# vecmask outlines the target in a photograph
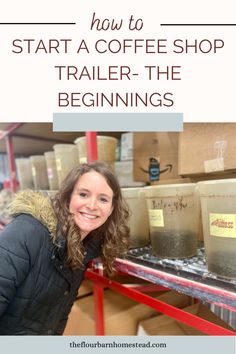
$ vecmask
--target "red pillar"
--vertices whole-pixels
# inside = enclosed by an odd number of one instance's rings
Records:
[[[88,162],[92,162],[98,160],[97,142],[97,133],[95,132],[86,132],[87,150]]]

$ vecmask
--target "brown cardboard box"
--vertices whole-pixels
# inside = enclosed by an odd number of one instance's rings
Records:
[[[105,290],[104,295],[105,335],[136,335],[137,331],[138,322],[157,313],[155,310],[147,306],[138,303],[111,290]],[[65,330],[63,335],[95,335],[94,307],[93,300],[93,296],[88,296],[81,299],[76,302],[73,307]],[[160,300],[180,308],[187,306],[191,303],[191,298],[186,295],[178,293],[173,291],[169,291],[161,295],[154,295],[160,299]]]
[[[138,328],[138,335],[203,335],[206,334],[196,329],[174,319],[166,315],[155,316],[140,322]],[[187,312],[197,315],[199,317],[209,321],[220,326],[228,329],[233,330],[227,323],[222,320],[212,312],[205,306],[201,304],[197,304],[190,306],[183,309]]]
[[[178,163],[179,167],[178,174],[184,176],[189,175],[193,175],[215,173],[219,174],[223,171],[231,172],[232,170],[236,170],[236,124],[232,123],[185,123],[183,132],[180,133],[179,138],[179,158]]]
[[[173,179],[178,178],[178,139],[179,133],[171,132],[135,132],[133,138],[133,143],[134,149],[133,154],[134,162],[133,173],[135,181],[144,181],[149,182],[149,176],[148,172],[149,166],[149,159],[153,157],[159,160],[161,173],[160,174],[160,180]]]
[[[78,297],[80,297],[88,295],[93,293],[93,283],[91,281],[87,280],[83,280],[83,281],[79,289],[78,293]]]
[[[181,178],[169,179],[164,180],[162,179],[158,181],[150,182],[150,186],[157,185],[161,185],[174,184],[187,183],[191,183],[191,179],[187,177],[179,177]]]

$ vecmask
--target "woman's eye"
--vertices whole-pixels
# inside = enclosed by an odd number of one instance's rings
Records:
[[[109,202],[107,198],[101,197],[100,200],[102,203],[108,203]]]
[[[79,196],[83,198],[87,196],[87,193],[83,192],[81,192],[80,191]]]

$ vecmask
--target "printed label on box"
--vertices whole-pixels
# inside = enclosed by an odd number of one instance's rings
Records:
[[[210,231],[210,236],[227,237],[236,238],[236,214],[220,214],[210,213],[209,215]]]
[[[159,227],[164,227],[164,223],[163,210],[161,209],[150,209],[149,212],[149,220],[150,226]]]

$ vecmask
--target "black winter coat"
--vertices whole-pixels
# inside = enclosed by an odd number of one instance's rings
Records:
[[[65,264],[66,248],[66,244],[65,239],[58,234],[57,245],[53,243],[49,230],[43,223],[31,215],[25,214],[19,214],[0,234],[0,335],[62,335],[73,303],[77,296],[79,287],[83,278],[87,263],[92,259],[100,255],[101,247],[101,241],[88,235],[84,241],[85,254],[84,265],[84,270],[71,271]]]

